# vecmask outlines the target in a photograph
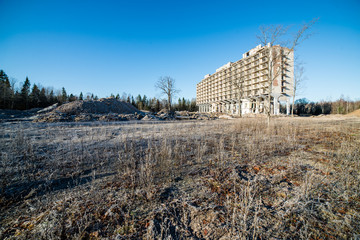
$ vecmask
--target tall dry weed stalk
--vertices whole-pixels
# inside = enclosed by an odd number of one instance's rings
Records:
[[[36,239],[73,238],[96,239],[107,238],[132,239],[147,238],[151,239],[224,238],[231,239],[308,238],[350,238],[360,233],[359,201],[360,197],[359,180],[359,124],[346,120],[341,124],[337,121],[317,119],[298,119],[274,118],[269,129],[264,118],[244,118],[228,121],[221,121],[127,124],[35,124],[4,126],[1,140],[1,221],[0,238]]]

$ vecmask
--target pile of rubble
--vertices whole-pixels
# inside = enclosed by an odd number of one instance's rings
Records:
[[[170,112],[166,109],[164,109],[156,113],[146,113],[145,117],[140,120],[211,120],[218,119],[218,117],[212,114],[204,113],[181,111]]]
[[[50,112],[50,113],[42,115],[37,115],[33,117],[33,122],[79,122],[100,121],[104,121],[108,122],[113,121],[120,121],[139,120],[143,118],[143,115],[135,113],[136,114],[118,114],[114,113],[102,114],[82,113],[77,115],[71,115],[59,112]]]
[[[54,105],[39,111],[37,115],[32,118],[34,122],[67,122],[74,121],[78,122],[95,121],[117,121],[138,120],[144,117],[140,111],[130,104],[113,98],[103,98],[99,100],[80,101],[76,101],[64,104],[60,106]]]
[[[15,111],[7,112],[4,110],[0,115],[0,121],[22,121],[45,122],[78,122],[101,121],[109,122],[114,121],[123,121],[138,120],[147,121],[176,120],[201,120],[228,119],[232,118],[229,116],[221,116],[215,113],[205,113],[182,111],[171,112],[167,109],[164,109],[156,113],[147,111],[140,111],[129,103],[118,100],[114,98],[103,98],[98,100],[82,100],[71,102],[58,106],[57,103],[46,108],[40,109],[33,109],[25,111]]]
[[[81,101],[76,101],[64,104],[60,106],[54,105],[41,110],[36,113],[38,114],[30,118],[35,122],[77,122],[100,121],[104,121],[108,122],[113,121],[123,121],[136,120],[149,121],[172,120],[208,120],[217,119],[218,117],[214,115],[194,112],[181,111],[177,112],[171,112],[166,109],[164,109],[156,113],[140,111],[129,103],[112,98],[103,98],[99,100]]]
[[[139,110],[129,103],[122,101],[120,101],[114,98],[102,98],[98,100],[76,101],[61,105],[55,109],[55,111],[72,115],[76,115],[84,113],[99,114],[117,113],[120,114],[133,114],[139,112]]]

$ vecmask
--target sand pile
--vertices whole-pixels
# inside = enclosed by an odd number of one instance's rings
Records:
[[[360,109],[359,109],[357,110],[356,110],[346,115],[347,116],[355,116],[360,117]]]

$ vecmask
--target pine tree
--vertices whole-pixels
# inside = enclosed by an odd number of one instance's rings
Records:
[[[131,103],[135,108],[136,106],[136,105],[133,95],[131,98]]]
[[[21,94],[19,91],[16,91],[14,94],[13,98],[14,106],[13,104],[13,109],[23,109],[22,106],[23,104]]]
[[[142,110],[143,105],[142,100],[142,98],[140,94],[136,97],[136,107],[140,110]]]
[[[44,107],[48,106],[49,104],[48,100],[46,96],[46,93],[45,88],[42,88],[40,92],[39,99],[39,106],[43,108]]]
[[[83,93],[81,92],[79,96],[79,100],[83,100]]]
[[[64,103],[66,102],[68,98],[65,88],[63,87],[62,89],[61,102]]]
[[[31,92],[29,96],[30,106],[30,108],[34,108],[39,107],[40,99],[40,91],[36,84],[34,84]]]
[[[190,104],[187,104],[187,102],[183,96],[182,101],[182,110],[188,110],[188,105]]]
[[[70,94],[69,98],[69,102],[75,101],[76,99],[76,97],[72,94]]]
[[[11,87],[8,76],[6,74],[3,70],[0,70],[0,97],[1,95],[0,104],[0,108],[10,108],[11,99],[12,93]]]
[[[21,109],[28,109],[29,107],[29,98],[30,86],[30,82],[27,76],[26,79],[21,90],[20,96],[21,96],[20,110]]]
[[[198,107],[196,105],[196,99],[192,99],[190,103],[190,107],[189,110],[190,112],[194,112],[198,111]]]
[[[144,110],[149,110],[149,106],[147,97],[145,94],[142,99],[142,105]]]
[[[180,99],[179,97],[178,102],[177,110],[180,111],[182,110],[182,104],[181,106],[182,101],[181,103],[181,97]]]
[[[52,89],[49,95],[49,100],[48,100],[51,105],[56,103],[57,101],[54,95],[54,93]]]

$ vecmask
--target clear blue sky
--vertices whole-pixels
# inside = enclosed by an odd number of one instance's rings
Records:
[[[297,26],[316,17],[321,17],[312,30],[315,34],[300,46],[296,53],[305,64],[307,80],[304,92],[301,96],[314,101],[336,99],[342,94],[353,99],[360,99],[360,0],[320,1],[235,1],[223,0],[219,1],[173,0],[160,1],[152,0],[86,1],[66,0],[36,1],[0,0],[0,68],[20,83],[28,76],[31,82],[60,89],[64,86],[68,93],[78,94],[90,92],[102,97],[123,92],[161,97],[154,85],[160,76],[168,75],[176,79],[177,87],[181,90],[179,97],[192,98],[196,97],[196,84],[208,73],[213,73],[217,68],[230,61],[238,61],[242,54],[258,44],[256,36],[260,25],[279,24]]]

